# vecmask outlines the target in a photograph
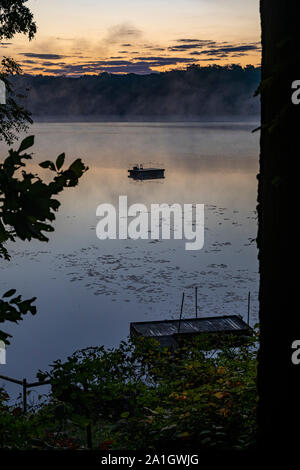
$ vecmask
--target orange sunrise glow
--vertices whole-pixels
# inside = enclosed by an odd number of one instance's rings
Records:
[[[260,46],[258,4],[257,0],[242,2],[235,0],[175,0],[171,2],[166,0],[112,0],[108,2],[96,0],[45,0],[41,1],[29,0],[28,7],[33,11],[38,27],[38,33],[30,43],[24,36],[16,35],[11,42],[1,42],[2,56],[11,56],[21,64],[24,73],[48,75],[67,75],[71,76],[90,75],[106,72],[113,73],[136,73],[143,74],[187,67],[192,64],[204,65],[215,64],[222,65],[235,63],[244,66],[248,64],[257,66],[260,62]]]

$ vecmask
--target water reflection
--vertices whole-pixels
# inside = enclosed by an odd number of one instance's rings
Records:
[[[177,318],[182,290],[186,293],[184,318],[194,313],[194,288],[198,286],[200,315],[242,314],[246,319],[248,290],[252,293],[252,324],[257,321],[257,255],[254,240],[256,236],[256,180],[258,153],[258,137],[250,132],[257,124],[207,124],[83,123],[35,124],[33,132],[36,136],[34,161],[38,162],[54,158],[65,150],[69,161],[79,157],[90,167],[77,188],[66,190],[61,199],[62,205],[55,223],[55,230],[48,244],[19,242],[10,246],[12,262],[1,261],[1,291],[16,288],[25,297],[37,296],[38,316],[25,318],[21,324],[8,329],[15,336],[7,352],[7,365],[1,367],[2,374],[33,379],[37,369],[46,367],[52,360],[65,357],[77,348],[103,344],[111,347],[129,334],[129,322],[170,318]],[[182,240],[121,240],[99,241],[96,236],[96,207],[103,202],[117,206],[119,195],[128,195],[128,204],[141,203],[148,207],[153,203],[205,203],[205,243],[203,251],[186,252]],[[167,179],[135,184],[127,177],[129,162],[141,160],[146,161],[155,157],[167,170]],[[32,169],[43,175],[48,173],[32,165]],[[1,144],[2,156],[5,147]]]

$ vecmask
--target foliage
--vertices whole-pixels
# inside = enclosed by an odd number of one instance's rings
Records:
[[[182,448],[196,447],[200,449],[247,449],[254,445],[256,434],[256,357],[257,333],[239,346],[230,338],[222,346],[212,349],[208,347],[205,337],[191,341],[174,350],[162,349],[155,340],[139,340],[122,342],[117,349],[106,350],[102,347],[89,348],[76,352],[65,361],[55,361],[48,372],[38,372],[39,380],[51,379],[51,390],[47,401],[29,412],[31,428],[28,424],[29,417],[19,415],[20,427],[24,432],[23,442],[16,443],[22,448],[51,447],[75,448],[90,447],[104,449],[166,449],[176,446]],[[3,447],[15,446],[15,440],[12,434],[0,437]],[[8,423],[5,432],[10,432]]]
[[[11,58],[4,57],[1,61],[0,78],[5,84],[7,97],[6,104],[0,104],[0,140],[5,140],[8,144],[12,143],[18,133],[27,129],[27,125],[32,123],[29,112],[19,103],[20,99],[25,98],[24,94],[17,93],[11,82],[12,75],[20,75],[22,71],[18,64]],[[24,5],[28,0],[0,0],[0,42],[4,39],[11,39],[15,34],[20,33],[27,35],[30,41],[34,36],[37,29],[31,11]]]
[[[23,72],[20,67],[12,58],[5,57],[1,60],[0,79],[4,82],[6,89],[6,104],[0,104],[0,140],[3,140],[10,145],[16,137],[16,133],[25,132],[28,128],[28,124],[32,124],[31,113],[24,108],[20,102],[20,100],[25,98],[25,94],[17,92],[15,88],[12,84],[11,77],[14,75],[19,75]]]
[[[11,289],[5,293],[0,300],[0,323],[7,321],[17,323],[22,320],[22,316],[29,312],[33,315],[36,314],[36,307],[32,304],[36,299],[35,297],[27,300],[22,300],[22,296],[18,295],[14,296],[16,292],[16,289]],[[0,340],[4,341],[7,344],[9,344],[8,338],[12,336],[11,335],[0,330]],[[9,301],[5,300],[8,297],[13,297]]]
[[[255,434],[256,394],[255,376],[256,372],[256,351],[249,346],[224,346],[220,351],[214,350],[210,353],[204,352],[199,340],[173,352],[165,350],[161,351],[159,347],[149,348],[144,359],[150,364],[149,373],[150,385],[137,396],[137,408],[128,416],[128,420],[120,421],[114,438],[117,446],[124,445],[129,449],[135,446],[161,448],[177,443],[207,448],[246,448],[252,444]]]
[[[18,33],[22,33],[27,35],[29,39],[33,38],[37,30],[36,25],[33,19],[33,15],[29,9],[29,8],[24,5],[29,0],[0,0],[0,40],[5,39],[11,39],[14,35]]]
[[[66,188],[76,186],[79,179],[87,169],[80,159],[75,160],[67,169],[63,169],[65,154],[58,155],[56,162],[46,161],[40,163],[41,168],[49,169],[55,175],[51,181],[45,182],[36,174],[26,171],[26,162],[33,157],[27,151],[34,143],[34,136],[28,136],[21,143],[17,151],[10,148],[8,157],[0,165],[0,256],[9,261],[10,256],[5,245],[8,241],[13,242],[17,239],[28,240],[36,239],[42,241],[48,241],[46,234],[54,230],[52,223],[55,219],[55,214],[61,203],[54,197],[60,193]],[[21,296],[16,296],[8,302],[2,298],[0,302],[0,323],[7,321],[18,322],[25,313],[29,312],[34,314],[36,309],[32,305],[33,299],[22,301]],[[0,339],[7,341],[9,335],[0,330]],[[13,288],[2,297],[10,297],[16,293]]]

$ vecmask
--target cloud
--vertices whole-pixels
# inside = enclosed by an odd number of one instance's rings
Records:
[[[109,27],[105,36],[95,43],[91,43],[86,46],[84,50],[90,50],[97,53],[102,56],[107,56],[112,53],[111,49],[118,45],[123,48],[127,48],[132,47],[134,43],[138,41],[143,35],[142,31],[137,28],[130,23],[126,22]]]
[[[21,53],[18,55],[24,55],[22,56],[29,57],[38,59],[51,60],[57,60],[65,58],[67,56],[56,54],[52,54],[34,53]]]
[[[104,37],[95,42],[86,39],[54,38],[48,41],[48,47],[37,47],[31,52],[19,54],[26,60],[22,61],[27,71],[34,70],[30,67],[34,65],[44,68],[43,73],[71,75],[76,76],[86,74],[98,74],[103,72],[118,73],[130,73],[147,74],[157,72],[158,68],[170,69],[195,63],[224,61],[232,59],[233,62],[238,62],[239,58],[253,52],[260,51],[260,42],[239,43],[192,37],[180,37],[164,48],[158,43],[147,42],[143,37],[143,32],[128,22],[109,27]],[[63,41],[71,41],[70,47],[61,48]],[[52,45],[54,39],[58,39],[55,50]],[[66,63],[62,60],[67,59]]]
[[[74,41],[74,38],[66,38],[56,37],[55,39],[59,41]]]
[[[201,42],[202,41],[198,39],[194,39],[186,38],[184,39],[177,39],[176,42],[189,43],[197,42],[196,43]]]
[[[210,63],[212,59],[210,58],[202,58],[201,56],[201,62],[204,61],[210,61]],[[215,61],[218,61],[222,59],[220,57],[216,57],[213,59],[215,63]]]
[[[35,68],[35,70],[40,70],[46,73],[61,75],[68,75],[75,76],[87,74],[98,74],[103,72],[116,73],[121,73],[125,74],[130,73],[143,74],[156,73],[155,67],[160,67],[181,64],[189,64],[195,61],[193,58],[179,57],[151,56],[141,57],[130,60],[125,60],[121,58],[112,58],[109,60],[101,60],[89,61],[84,63],[74,64],[67,64],[63,62],[57,63],[46,61],[36,65],[46,67],[43,69],[39,68]],[[24,61],[25,64],[28,61]]]
[[[205,47],[211,47],[216,45],[217,43],[214,41],[210,40],[206,40],[186,39],[179,39],[176,41],[182,43],[182,44],[169,47],[168,49],[171,51],[183,51],[191,49],[197,49]]]
[[[158,51],[163,52],[161,51],[166,51],[166,48],[162,47],[160,47],[157,45],[151,45],[147,44],[146,46],[145,43],[142,47],[142,49],[145,49],[151,51]],[[139,53],[141,53],[140,51]]]
[[[41,62],[39,65],[46,67],[60,66],[64,66],[67,64],[64,62],[57,63],[47,62]]]
[[[100,65],[96,64],[92,65],[68,65],[63,68],[59,68],[48,70],[51,74],[63,75],[61,74],[76,75],[82,75],[91,73],[96,74],[105,72],[112,73],[121,73],[125,74],[127,73],[146,74],[153,73],[148,63],[132,63],[128,62],[127,64],[114,65],[108,62],[107,64]],[[45,69],[44,72],[48,72]]]
[[[248,44],[230,44],[227,42],[218,42],[211,40],[204,40],[189,38],[181,38],[176,40],[177,44],[168,48],[169,51],[180,51],[185,52],[190,51],[190,55],[198,56],[206,55],[210,57],[221,57],[225,58],[229,56],[234,57],[239,57],[251,51],[256,51],[260,50],[260,44],[256,42]]]
[[[149,63],[153,66],[154,66],[175,65],[179,63],[190,63],[194,60],[192,58],[180,57],[176,57],[156,56],[151,56],[149,57],[136,57],[135,60],[145,61],[143,62]]]
[[[200,51],[195,51],[191,53],[194,55],[204,55],[213,56],[228,57],[229,55],[233,57],[245,55],[247,52],[252,51],[256,51],[260,50],[260,48],[258,44],[250,44],[248,45],[231,45],[225,46],[227,47],[221,46],[216,48],[208,49]],[[235,54],[238,53],[240,54]]]
[[[131,65],[133,62],[127,60],[123,60],[123,59],[121,60],[110,60],[98,61],[94,61],[84,64],[81,65],[86,66],[118,66],[123,65],[123,66],[127,65]]]
[[[116,25],[109,28],[107,34],[103,40],[104,43],[109,44],[124,43],[124,39],[132,38],[134,39],[139,38],[143,35],[142,34],[141,30],[138,29],[133,26],[129,23],[121,23],[123,24]],[[126,46],[129,46],[130,43],[126,43]]]

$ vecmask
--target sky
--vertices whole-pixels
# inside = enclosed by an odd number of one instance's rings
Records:
[[[17,35],[11,40],[1,44],[0,56],[11,56],[20,63],[25,73],[35,74],[80,76],[84,74],[115,73],[136,73],[143,74],[187,67],[191,64],[207,65],[212,64],[223,64],[260,65],[260,35],[259,0],[110,0],[106,2],[102,0],[28,0],[27,5],[33,13],[39,30],[32,41],[21,35]]]

